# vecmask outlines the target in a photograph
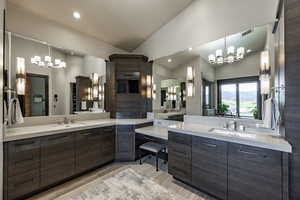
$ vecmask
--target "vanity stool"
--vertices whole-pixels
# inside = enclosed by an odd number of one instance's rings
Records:
[[[158,143],[152,142],[148,142],[139,146],[140,165],[142,165],[142,156],[141,151],[145,151],[155,155],[156,159],[156,171],[158,171],[158,157],[159,153],[166,149],[167,148],[163,145]]]

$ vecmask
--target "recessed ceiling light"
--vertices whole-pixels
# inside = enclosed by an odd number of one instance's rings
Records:
[[[191,47],[190,46],[188,50],[191,51],[194,49]]]
[[[168,59],[169,64],[171,61],[172,63],[172,59]]]
[[[252,52],[252,50],[250,49],[248,49],[247,52],[248,53]]]
[[[80,13],[76,11],[73,12],[73,17],[76,19],[80,19],[81,17]]]

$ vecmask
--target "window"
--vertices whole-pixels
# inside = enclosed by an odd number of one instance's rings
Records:
[[[213,84],[214,86],[213,82],[211,82],[207,80],[203,79],[202,81],[203,87],[203,109],[208,109],[212,108],[213,104],[212,106],[213,102],[211,101],[213,101],[212,97],[213,93]]]
[[[245,77],[243,78],[232,79],[220,80],[218,82],[218,104],[225,104],[229,106],[229,111],[225,114],[228,115],[237,116],[243,118],[256,118],[260,119],[261,113],[261,109],[260,88],[259,81],[258,77]]]

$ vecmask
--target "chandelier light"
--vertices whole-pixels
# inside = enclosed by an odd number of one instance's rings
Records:
[[[216,52],[208,55],[208,62],[211,64],[217,64],[221,65],[223,64],[232,63],[241,60],[245,57],[245,49],[244,47],[240,47],[236,48],[236,47],[232,45],[228,47],[227,46],[226,35],[225,37],[225,49],[217,49]],[[249,54],[251,52],[250,50]]]
[[[57,68],[66,68],[66,62],[62,61],[59,59],[54,59],[54,64],[52,61],[51,52],[51,48],[52,47],[48,46],[48,55],[43,58],[45,59],[43,59],[39,56],[33,56],[31,59],[31,63],[36,65],[40,67]]]

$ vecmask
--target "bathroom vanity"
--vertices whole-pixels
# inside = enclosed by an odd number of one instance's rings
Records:
[[[193,186],[218,198],[224,200],[228,199],[233,200],[249,199],[262,200],[268,199],[277,200],[281,200],[288,199],[288,158],[291,151],[291,146],[282,138],[276,138],[276,136],[267,136],[251,133],[252,134],[243,133],[243,135],[238,134],[234,135],[215,133],[208,127],[194,124],[195,125],[176,125],[169,129],[168,138],[169,168],[169,172],[173,177]]]
[[[124,161],[134,160],[135,150],[135,139],[133,134],[135,126],[142,127],[152,125],[151,120],[138,119],[126,120],[104,119],[100,120],[90,120],[67,125],[63,125],[54,124],[10,129],[5,139],[4,148],[4,157],[5,161],[4,172],[4,196],[6,200],[15,199],[23,199],[33,194],[44,190],[104,165],[120,158]]]

